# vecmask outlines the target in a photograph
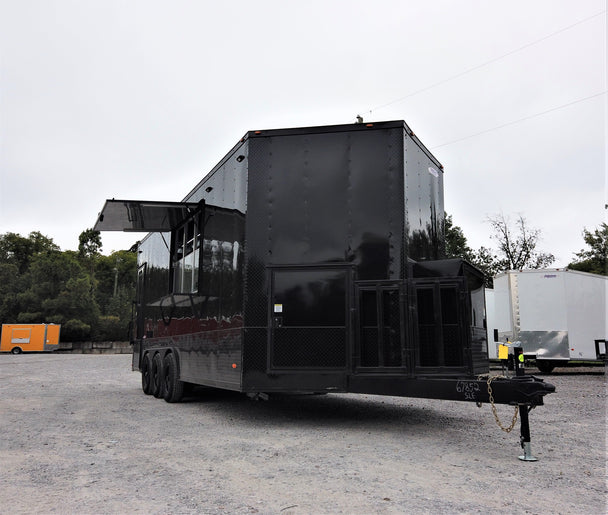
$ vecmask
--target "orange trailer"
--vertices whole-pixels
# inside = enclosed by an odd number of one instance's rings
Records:
[[[52,351],[58,348],[61,325],[51,324],[3,324],[0,343],[0,352],[10,352],[14,354],[18,354],[22,352],[33,352]]]

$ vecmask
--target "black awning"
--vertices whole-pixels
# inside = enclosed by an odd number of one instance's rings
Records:
[[[168,232],[188,218],[199,207],[198,203],[125,200],[118,200],[112,199],[106,201],[93,229],[97,231],[153,232]]]

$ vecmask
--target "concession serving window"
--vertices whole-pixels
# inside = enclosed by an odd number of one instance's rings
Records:
[[[107,200],[101,212],[93,229],[99,231],[150,232],[171,233],[170,264],[170,292],[189,295],[199,291],[199,273],[202,237],[202,219],[200,214],[204,212],[205,204],[202,200],[198,203],[127,200],[113,200]]]
[[[204,208],[204,202],[198,203],[127,200],[118,200],[112,199],[106,201],[93,229],[97,231],[153,232],[170,232],[194,214],[195,211]]]

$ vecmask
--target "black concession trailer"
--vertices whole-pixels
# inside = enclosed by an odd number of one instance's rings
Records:
[[[463,260],[444,258],[443,168],[403,121],[272,130],[250,131],[181,202],[107,200],[94,229],[148,232],[138,246],[138,275],[133,332],[133,368],[142,372],[142,390],[172,402],[180,400],[185,385],[196,384],[261,395],[277,392],[350,392],[511,404],[519,407],[522,418],[522,442],[527,439],[527,413],[555,388],[532,376],[495,380],[489,392],[487,380],[479,377],[489,372],[482,273]]]

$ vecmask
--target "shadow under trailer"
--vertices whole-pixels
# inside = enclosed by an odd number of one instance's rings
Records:
[[[489,366],[482,273],[462,259],[444,259],[443,168],[403,121],[256,131],[248,132],[181,202],[107,200],[93,229],[148,232],[138,246],[138,274],[133,329],[133,368],[142,372],[142,391],[175,403],[180,400],[187,386],[196,385],[228,389],[264,398],[274,393],[305,392],[316,393],[347,392],[512,405],[519,409],[523,458],[531,461],[528,413],[556,388],[534,376],[520,375],[509,378],[488,378]]]

